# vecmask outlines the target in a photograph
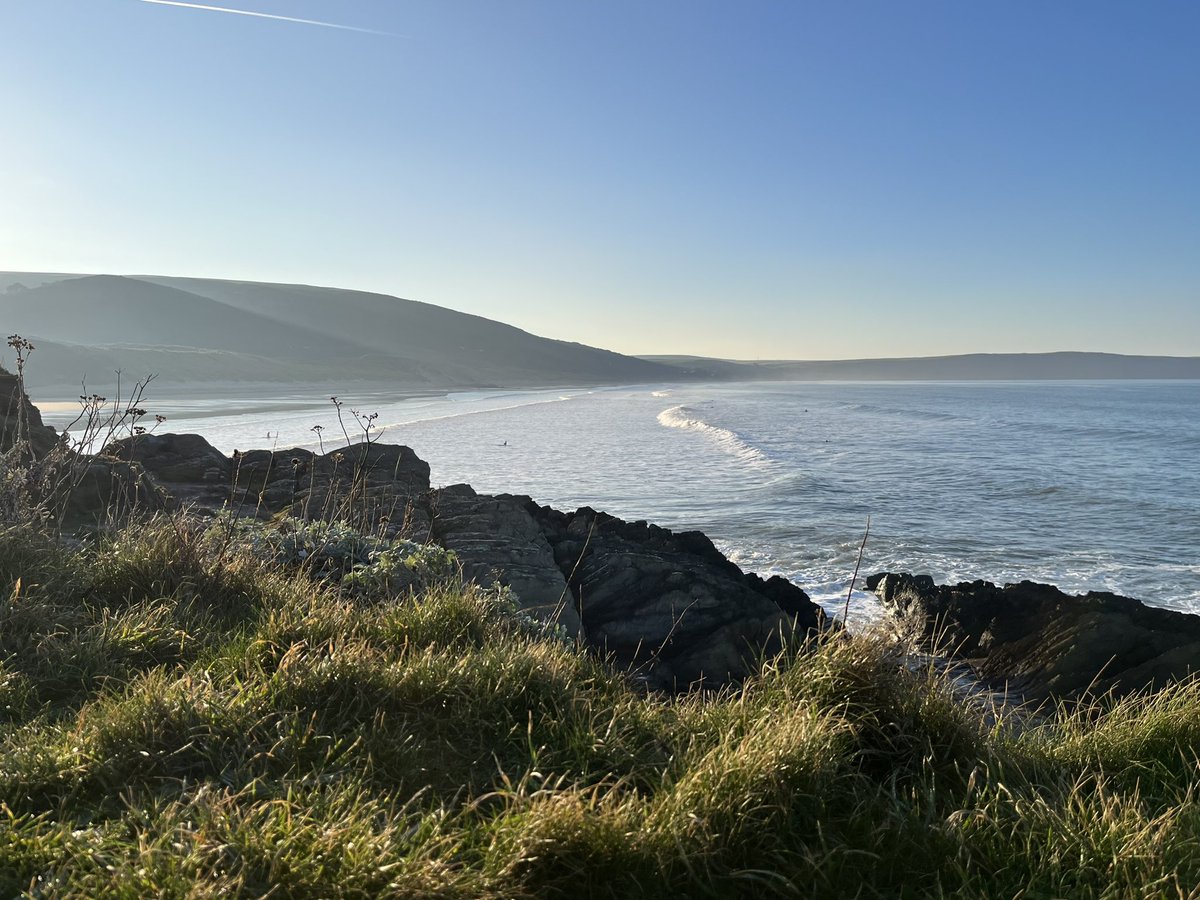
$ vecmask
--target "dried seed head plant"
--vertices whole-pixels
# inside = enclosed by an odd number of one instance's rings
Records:
[[[55,438],[50,427],[41,425],[26,392],[26,369],[36,345],[21,335],[12,334],[6,343],[15,353],[15,364],[6,411],[3,443],[0,449],[0,520],[7,524],[33,524],[58,530],[86,480],[95,481],[97,515],[110,520],[126,518],[136,512],[141,498],[141,468],[133,461],[133,441],[165,423],[165,416],[155,415],[152,427],[141,424],[148,414],[142,403],[153,374],[137,381],[127,393],[119,370],[116,374],[116,393],[113,399],[86,389],[78,396],[79,410]],[[121,439],[130,438],[128,458],[118,460],[113,449]]]

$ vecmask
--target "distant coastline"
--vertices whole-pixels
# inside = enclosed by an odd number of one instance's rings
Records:
[[[689,375],[706,376],[714,380],[759,381],[1025,381],[1094,380],[1200,380],[1200,357],[1139,356],[1108,353],[1063,351],[1040,353],[982,353],[929,357],[802,361],[798,360],[743,361],[681,356],[647,356],[646,360],[675,366]]]

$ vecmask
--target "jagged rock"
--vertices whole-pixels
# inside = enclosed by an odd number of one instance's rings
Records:
[[[1078,698],[1086,693],[1100,694],[1110,690],[1117,694],[1162,686],[1200,671],[1200,617],[1144,605],[1137,600],[1101,591],[1073,597],[1050,585],[1025,581],[1000,587],[985,581],[936,586],[931,578],[900,573],[881,573],[868,578],[867,585],[887,607],[914,616],[923,628],[923,636],[930,650],[967,662],[979,676],[998,688],[1004,684],[1030,701]]]
[[[114,441],[105,447],[105,455],[140,464],[169,495],[176,505],[196,506],[205,509],[220,509],[231,495],[231,468],[229,459],[198,434],[146,434]]]
[[[206,482],[229,483],[231,469],[230,460],[199,434],[146,434],[117,441],[108,446],[107,452],[119,458],[134,459],[140,462],[161,481],[180,483],[202,483]]]
[[[590,644],[643,673],[648,683],[657,688],[680,690],[699,684],[713,688],[745,678],[759,656],[779,651],[788,637],[818,630],[824,626],[824,615],[802,590],[783,579],[764,580],[744,573],[715,548],[707,536],[695,531],[677,533],[642,521],[630,523],[586,507],[567,514],[527,501],[527,508],[539,524],[568,583]]]
[[[248,515],[268,516],[285,513],[304,518],[337,518],[374,528],[382,524],[387,532],[424,536],[430,523],[424,507],[429,489],[429,467],[408,447],[383,444],[361,444],[319,455],[303,448],[238,451],[228,458],[199,435],[149,434],[115,441],[105,451],[111,455],[141,463],[179,502],[214,511],[227,506]]]
[[[101,455],[91,457],[77,457],[72,465],[79,467],[73,486],[66,498],[63,519],[68,525],[93,527],[103,525],[130,515],[151,515],[169,507],[169,496],[146,472],[140,464]]]
[[[497,582],[512,588],[522,609],[539,620],[562,625],[571,636],[583,637],[581,622],[565,578],[556,563],[554,554],[538,523],[530,513],[531,502],[528,497],[479,496],[469,485],[461,484],[441,489],[433,493],[432,507],[435,512],[431,534],[441,544],[456,553],[467,578],[482,584]]]
[[[429,465],[407,446],[375,443],[360,444],[319,455],[298,451],[275,452],[266,468],[273,473],[281,502],[290,499],[284,510],[303,518],[339,518],[362,527],[378,527],[390,534],[403,534],[418,540],[427,540],[430,524],[428,512]],[[248,453],[242,462],[243,481],[252,489],[259,483],[259,470],[253,457]]]
[[[19,502],[26,516],[56,520],[69,528],[90,527],[133,514],[152,513],[164,508],[165,495],[139,465],[102,454],[88,456],[77,453],[66,435],[59,436],[53,428],[44,424],[39,409],[31,403],[15,375],[0,368],[0,451],[11,455],[5,461],[19,473],[23,494]],[[25,439],[23,447],[16,447],[19,435]]]
[[[801,589],[779,577],[766,580],[742,572],[700,532],[674,532],[642,521],[630,523],[587,508],[569,514],[538,505],[526,496],[482,496],[466,485],[457,485],[433,492],[433,537],[458,555],[467,576],[483,583],[496,581],[513,587],[523,608],[540,619],[555,621],[626,667],[638,672],[652,688],[680,691],[697,684],[716,687],[745,678],[759,656],[779,651],[786,637],[822,628],[825,616]]]
[[[23,429],[34,458],[40,458],[53,449],[60,439],[52,427],[44,424],[39,409],[33,405],[21,387],[16,375],[0,368],[0,452],[9,451],[13,446],[14,442]]]

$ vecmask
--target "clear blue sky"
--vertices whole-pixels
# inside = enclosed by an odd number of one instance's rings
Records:
[[[377,290],[497,318],[538,333],[634,353],[687,352],[741,358],[830,358],[1066,349],[1200,355],[1200,2],[799,2],[431,0],[208,0],[208,4],[386,32],[379,34],[131,0],[0,0],[0,269],[172,274],[309,283]]]

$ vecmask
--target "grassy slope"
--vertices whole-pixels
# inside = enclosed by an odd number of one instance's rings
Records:
[[[117,276],[86,276],[65,279],[17,294],[0,294],[0,311],[11,330],[37,339],[39,361],[32,374],[37,384],[73,383],[86,376],[88,381],[106,385],[115,368],[140,377],[155,371],[169,381],[220,380],[284,381],[320,378],[350,371],[361,376],[420,383],[424,379],[412,364],[316,329],[238,309],[210,298],[169,287]]]
[[[527,632],[483,590],[454,586],[407,598],[347,599],[296,574],[267,568],[235,550],[215,553],[184,520],[169,520],[73,551],[16,528],[0,532],[0,836],[0,896],[257,896],[304,897],[447,896],[807,896],[1180,897],[1200,883],[1200,811],[1192,801],[1200,733],[1200,688],[1190,686],[1097,714],[1057,715],[1046,725],[1016,735],[952,698],[938,676],[900,669],[888,644],[866,638],[833,641],[793,660],[778,659],[737,693],[676,699],[646,696],[584,652]]]
[[[119,367],[128,372],[160,371],[166,380],[313,380],[327,377],[381,379],[408,387],[512,387],[652,381],[675,376],[672,368],[588,346],[539,337],[505,324],[427,304],[378,294],[305,286],[172,278],[134,278],[102,275],[73,277],[42,283],[44,276],[0,273],[0,312],[11,329],[54,351],[41,356],[33,376],[36,384],[74,384],[86,373],[93,382]],[[2,289],[5,281],[22,277],[34,288],[9,293]]]
[[[147,276],[144,281],[190,291],[252,314],[284,322],[304,322],[307,327],[413,362],[441,375],[441,380],[454,383],[541,384],[654,381],[675,376],[674,368],[576,343],[544,338],[503,323],[422,302],[373,293],[311,286]]]
[[[4,295],[0,302],[8,326],[21,333],[41,335],[55,340],[87,345],[119,344],[217,349],[231,353],[254,354],[291,362],[303,361],[320,354],[352,359],[363,354],[365,348],[298,324],[279,321],[225,305],[201,295],[123,277],[100,275],[68,279],[13,295]]]

